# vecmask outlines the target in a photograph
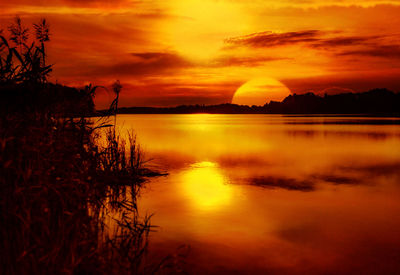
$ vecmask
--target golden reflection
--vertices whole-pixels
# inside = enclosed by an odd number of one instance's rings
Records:
[[[189,119],[190,127],[192,130],[205,131],[210,130],[214,127],[213,126],[212,122],[213,116],[212,114],[192,114],[194,115],[190,115]],[[183,126],[185,127],[189,126],[186,124]],[[189,121],[185,121],[186,123]]]
[[[202,210],[214,210],[230,203],[232,196],[232,188],[226,182],[226,180],[215,163],[211,162],[199,162],[191,165],[190,170],[184,172],[182,175],[183,190],[186,197],[188,197],[194,206]]]

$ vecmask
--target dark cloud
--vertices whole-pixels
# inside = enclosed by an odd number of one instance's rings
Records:
[[[329,49],[333,47],[338,47],[360,45],[375,45],[376,40],[384,38],[386,36],[339,36],[329,37],[329,35],[339,33],[341,32],[326,32],[318,30],[303,30],[305,31],[289,32],[283,33],[263,32],[255,33],[239,37],[231,38],[225,40],[225,43],[231,46],[240,46],[263,47],[276,47],[297,44],[303,44],[308,47],[320,49]]]
[[[400,45],[374,45],[374,46],[366,48],[366,49],[357,50],[345,51],[338,53],[338,55],[343,56],[358,56],[371,57],[375,57],[395,59],[400,59]]]
[[[173,53],[153,52],[144,52],[142,53],[133,53],[128,57],[126,61],[115,62],[109,65],[100,65],[93,68],[89,71],[89,75],[93,75],[122,76],[153,75],[157,75],[165,72],[172,69],[175,74],[179,68],[183,68],[192,66],[192,63],[177,54]]]
[[[289,32],[283,33],[263,32],[255,33],[243,36],[226,39],[225,41],[227,48],[244,46],[258,48],[266,48],[288,46],[298,44],[300,44],[305,47],[321,50],[330,51],[334,50],[333,54],[337,56],[360,56],[369,57],[392,58],[400,58],[400,44],[393,42],[384,42],[388,35],[362,36],[337,36],[337,32],[325,32],[318,30],[303,30],[305,31]],[[334,33],[336,36],[330,37]]]
[[[381,38],[382,37],[374,36],[364,36],[366,37],[358,36],[350,36],[346,37],[342,36],[343,37],[325,38],[320,38],[317,42],[313,43],[312,43],[308,46],[315,48],[328,48],[344,46],[349,46],[360,45],[360,44],[364,45],[367,43],[369,43],[375,39]]]
[[[176,54],[161,52],[144,52],[140,53],[131,53],[132,56],[141,58],[142,59],[147,60],[151,60],[170,59],[176,59],[178,58]]]
[[[60,2],[65,4],[67,5],[86,6],[106,5],[118,5],[131,3],[131,1],[127,0],[114,0],[111,2],[108,0],[61,0]]]
[[[30,7],[28,6],[43,7],[68,7],[91,8],[116,8],[138,6],[140,3],[140,1],[120,0],[115,0],[111,1],[107,0],[55,0],[51,1],[41,0],[36,1],[32,0],[16,0],[9,3],[1,3],[0,6],[11,7],[16,7],[24,5]]]
[[[260,66],[268,62],[283,60],[286,60],[290,58],[278,57],[274,57],[270,56],[264,57],[245,57],[225,56],[216,58],[211,65],[212,66],[218,67],[233,66],[240,66],[251,67]]]
[[[279,46],[290,45],[305,42],[311,42],[318,41],[318,37],[321,35],[321,31],[315,30],[304,30],[306,31],[290,32],[283,33],[263,32],[255,33],[239,37],[230,38],[225,40],[225,43],[231,46],[240,46],[263,47],[275,47]]]

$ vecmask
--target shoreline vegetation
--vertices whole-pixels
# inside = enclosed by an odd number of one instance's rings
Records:
[[[49,83],[47,79],[53,67],[46,64],[46,44],[50,39],[49,26],[45,19],[33,25],[35,38],[30,38],[31,32],[22,23],[20,18],[16,17],[14,22],[8,27],[9,37],[0,31],[0,148],[0,274],[147,274],[161,272],[168,261],[156,262],[146,261],[148,235],[154,228],[150,222],[150,216],[141,216],[138,211],[137,199],[148,178],[163,175],[147,168],[140,148],[132,131],[124,141],[116,131],[112,119],[118,107],[118,97],[122,87],[117,81],[112,87],[116,97],[106,117],[95,123],[88,116],[94,112],[93,98],[97,88],[90,85],[80,89]]]
[[[119,95],[123,86],[117,81],[111,86],[116,97],[107,111],[96,112],[93,100],[98,87],[89,85],[80,89],[47,82],[53,66],[46,63],[46,44],[50,39],[49,25],[45,18],[33,25],[34,35],[22,23],[18,16],[8,28],[9,38],[4,30],[0,31],[0,160],[0,274],[145,274],[164,273],[176,269],[173,255],[160,260],[146,258],[149,232],[154,229],[148,216],[142,217],[138,211],[137,200],[147,180],[151,177],[165,175],[146,167],[142,152],[132,131],[125,140],[115,131],[116,114],[131,113],[292,113],[336,113],[364,113],[384,115],[399,115],[400,95],[386,90],[375,90],[361,94],[349,94],[320,97],[311,94],[290,96],[282,102],[272,102],[263,106],[241,106],[230,104],[207,106],[200,105],[169,108],[152,108],[146,107],[118,108]],[[93,117],[101,115],[97,123],[93,122]]]
[[[184,105],[173,107],[122,107],[118,109],[118,114],[193,114],[198,113],[221,114],[296,114],[300,115],[319,114],[358,115],[381,116],[400,116],[400,93],[396,93],[386,89],[374,89],[369,91],[360,93],[345,93],[341,94],[320,96],[313,93],[299,94],[294,94],[287,97],[281,102],[272,101],[262,106],[255,106],[239,105],[227,103],[216,105]],[[99,111],[100,115],[106,111]]]

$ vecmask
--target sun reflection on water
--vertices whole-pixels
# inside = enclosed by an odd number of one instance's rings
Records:
[[[217,164],[212,162],[199,162],[191,165],[189,170],[185,171],[182,175],[183,191],[185,195],[190,201],[193,206],[201,210],[216,210],[221,207],[228,205],[231,201],[233,193],[232,187],[227,184],[227,180],[221,172]]]

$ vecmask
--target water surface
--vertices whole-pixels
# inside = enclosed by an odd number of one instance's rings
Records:
[[[312,117],[269,115],[226,115],[195,114],[191,115],[118,115],[118,123],[122,131],[133,128],[151,166],[169,173],[168,177],[163,177],[152,180],[142,194],[140,204],[142,213],[154,214],[152,224],[159,226],[156,232],[150,233],[150,253],[155,261],[166,255],[171,255],[179,268],[193,274],[305,274],[339,274],[352,273],[387,274],[400,273],[400,120],[396,118],[348,117],[320,116]]]

